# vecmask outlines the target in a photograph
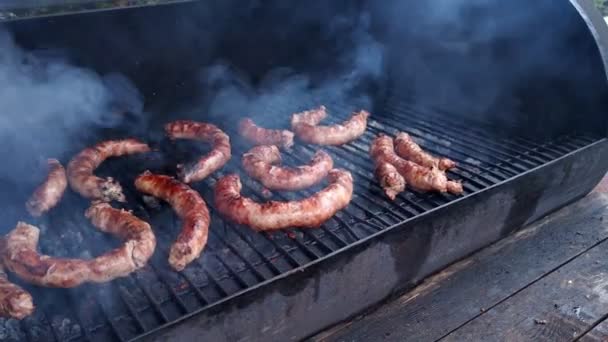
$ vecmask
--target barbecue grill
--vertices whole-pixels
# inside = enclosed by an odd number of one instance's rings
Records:
[[[13,279],[33,294],[37,310],[25,320],[0,320],[0,339],[41,341],[120,340],[299,340],[350,317],[394,294],[413,286],[435,271],[587,194],[608,170],[607,117],[603,112],[608,96],[606,73],[608,30],[590,1],[428,1],[421,3],[394,0],[382,2],[315,1],[288,5],[281,2],[201,1],[4,1],[0,6],[0,18],[21,46],[37,52],[60,48],[73,63],[103,73],[121,72],[135,83],[146,99],[145,115],[124,114],[121,122],[79,136],[61,158],[64,162],[82,147],[103,139],[135,135],[152,142],[157,152],[105,162],[98,174],[116,176],[127,190],[128,208],[151,223],[159,244],[148,266],[133,274],[106,284],[66,289],[38,288]],[[326,147],[338,167],[350,170],[356,182],[352,203],[318,229],[294,229],[261,234],[223,220],[213,206],[213,185],[223,173],[241,172],[245,194],[263,202],[259,185],[245,177],[237,157],[219,172],[195,186],[208,203],[212,217],[209,242],[201,257],[178,274],[167,266],[168,249],[181,225],[169,207],[149,208],[132,187],[134,176],[146,169],[171,173],[175,164],[201,152],[197,144],[171,143],[162,138],[162,124],[173,119],[192,118],[217,124],[232,137],[234,157],[239,156],[250,147],[237,136],[235,120],[251,114],[260,125],[287,127],[290,114],[322,104],[327,105],[330,115],[326,123],[342,122],[354,109],[367,108],[372,113],[365,136],[341,147]],[[407,190],[392,203],[384,196],[373,175],[368,146],[378,133],[392,134],[406,130],[429,152],[454,159],[459,165],[448,176],[464,182],[463,196]],[[11,196],[1,196],[6,212],[1,233],[9,231],[17,218],[24,218],[42,228],[41,251],[58,256],[94,256],[117,244],[91,227],[82,215],[89,202],[70,191],[49,215],[39,220],[28,219],[21,204],[35,184],[18,184],[2,181]],[[292,151],[283,152],[284,164],[306,164],[317,148],[298,143]],[[303,198],[323,186],[294,193],[273,193],[276,200]],[[372,40],[383,58],[364,49],[356,44]],[[220,59],[222,67],[208,68]],[[346,76],[332,83],[334,75]],[[340,87],[352,81],[347,91]]]

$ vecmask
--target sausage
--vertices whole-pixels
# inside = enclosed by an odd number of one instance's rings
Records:
[[[215,185],[215,204],[219,212],[230,220],[238,224],[247,225],[257,231],[266,231],[282,229],[292,227],[317,227],[329,219],[337,212],[347,206],[352,199],[353,189],[353,178],[349,171],[339,169],[333,169],[328,173],[329,184],[326,188],[307,198],[301,200],[284,202],[272,201],[261,203],[256,202],[249,198],[242,196],[240,192],[242,187],[239,176],[235,174],[228,175],[220,179]]]
[[[101,142],[92,147],[86,148],[73,158],[68,165],[67,171],[69,183],[73,190],[79,193],[86,198],[108,202],[114,200],[121,202],[125,202],[125,197],[120,184],[110,177],[103,179],[94,175],[93,172],[103,161],[110,157],[115,157],[132,154],[148,152],[150,149],[148,145],[135,139],[126,139],[122,140],[110,140]]]
[[[32,216],[36,217],[40,216],[57,205],[61,199],[67,187],[67,178],[65,169],[57,159],[48,159],[49,172],[45,180],[34,192],[30,198],[26,203],[26,207],[28,211]]]
[[[382,134],[375,138],[370,147],[370,154],[375,161],[391,163],[404,178],[406,182],[414,188],[421,191],[432,191],[447,192],[449,188],[454,193],[458,193],[458,182],[449,181],[444,172],[437,168],[428,168],[402,158],[395,154],[393,140],[394,139]]]
[[[406,182],[403,177],[392,164],[385,162],[380,162],[376,164],[375,172],[376,178],[377,178],[387,197],[388,197],[393,201],[399,193],[405,191],[406,186]]]
[[[40,286],[66,288],[74,287],[88,282],[101,283],[125,276],[144,266],[154,250],[156,240],[149,225],[126,211],[112,208],[106,203],[95,203],[87,210],[86,215],[101,230],[125,239],[123,245],[93,259],[59,258],[43,255],[37,252],[40,231],[37,227],[21,222],[6,236],[6,249],[2,254],[3,262],[8,269],[24,280]]]
[[[96,275],[95,282],[109,281],[117,277],[116,273],[125,275],[145,266],[154,253],[156,245],[156,238],[150,225],[127,211],[113,208],[107,203],[95,203],[88,208],[85,215],[91,222],[96,227],[103,232],[111,234],[125,241],[125,244],[132,245],[132,248],[129,247],[131,262],[129,264],[135,265],[133,269],[126,269],[122,272],[116,271],[122,268],[118,263],[126,263],[120,258],[113,258],[111,253],[105,254],[90,261],[92,272]],[[102,279],[105,275],[106,279]]]
[[[292,147],[294,143],[294,133],[288,130],[268,129],[257,126],[251,118],[244,118],[239,123],[239,133],[250,142],[256,145],[277,145],[285,149],[288,149]]]
[[[3,265],[0,263],[0,317],[12,318],[20,320],[32,314],[35,308],[32,297],[29,293],[19,286],[9,281]]]
[[[314,109],[292,114],[291,121],[291,126],[292,128],[300,124],[306,124],[314,126],[319,124],[322,120],[326,118],[327,114],[325,105]]]
[[[311,160],[308,165],[299,166],[294,168],[277,166],[272,164],[280,163],[281,157],[279,149],[275,145],[266,146],[256,146],[242,156],[242,161],[243,167],[251,177],[259,181],[267,188],[273,190],[298,190],[310,187],[321,181],[333,167],[333,159],[324,151],[317,151]]]
[[[178,175],[181,181],[185,183],[189,183],[202,180],[225,165],[231,159],[231,148],[229,136],[213,124],[184,120],[169,123],[165,125],[165,129],[167,136],[171,139],[193,139],[207,142],[212,144],[212,150],[206,155],[201,157],[196,163],[187,166],[182,164],[178,164]]]
[[[436,157],[422,150],[422,148],[414,141],[410,135],[404,132],[399,132],[395,138],[394,142],[396,154],[401,157],[409,160],[423,166],[431,168],[435,167],[441,170],[447,170],[455,167],[457,163],[447,158],[442,158]]]
[[[139,191],[152,196],[157,197],[169,203],[183,222],[181,231],[171,248],[169,256],[169,264],[177,271],[183,270],[190,262],[199,257],[207,242],[210,219],[210,215],[205,202],[198,192],[192,189],[188,186],[171,177],[164,175],[157,175],[146,171],[136,179],[135,186]]]
[[[365,132],[367,125],[367,120],[370,114],[366,111],[362,110],[352,114],[351,118],[340,124],[328,126],[314,125],[301,119],[295,121],[295,125],[291,127],[299,139],[307,143],[322,145],[341,145],[354,140],[360,136]],[[309,121],[314,123],[314,120]],[[292,117],[292,124],[294,121]]]

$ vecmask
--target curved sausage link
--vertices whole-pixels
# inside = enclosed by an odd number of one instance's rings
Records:
[[[191,165],[178,165],[178,172],[180,180],[185,183],[189,183],[202,180],[225,165],[231,159],[231,148],[229,136],[213,124],[198,122],[187,120],[180,120],[166,124],[165,129],[167,136],[171,139],[189,139],[198,140],[212,144],[212,149],[207,155],[203,156],[195,163]]]
[[[131,259],[137,270],[146,265],[148,261],[153,255],[156,245],[156,238],[150,225],[127,211],[113,208],[108,203],[97,203],[90,206],[85,213],[85,216],[90,219],[92,224],[100,230],[113,235],[133,245],[131,252]],[[104,259],[100,257],[94,259],[90,262],[93,267],[93,271],[101,275],[106,274],[112,276],[112,264],[117,262],[108,262],[104,264]]]
[[[414,188],[423,191],[432,191],[447,192],[449,189],[456,194],[459,187],[459,182],[449,181],[444,172],[436,168],[428,168],[402,158],[395,154],[393,140],[394,139],[382,134],[375,138],[370,147],[370,154],[375,161],[382,162],[386,162],[392,164],[404,178],[406,182]]]
[[[65,288],[74,287],[88,282],[101,283],[125,276],[144,266],[154,250],[155,238],[149,225],[126,211],[112,208],[108,204],[98,203],[89,208],[86,214],[99,229],[126,239],[122,246],[93,259],[59,258],[41,254],[37,250],[40,232],[37,227],[21,222],[6,236],[5,250],[2,256],[5,266],[22,279],[40,286]]]
[[[175,270],[180,271],[184,269],[190,262],[199,257],[207,242],[210,217],[208,209],[205,202],[197,191],[171,177],[163,175],[156,175],[147,171],[136,179],[135,186],[139,191],[152,196],[160,198],[169,203],[183,222],[181,231],[171,248],[169,258],[169,263]]]
[[[32,296],[22,288],[15,284],[9,281],[3,265],[0,263],[0,317],[14,318],[20,320],[32,314],[35,308],[33,301]]]
[[[99,200],[107,202],[114,200],[121,202],[126,201],[120,184],[110,177],[104,179],[96,176],[92,173],[105,160],[110,157],[115,157],[132,154],[148,152],[150,149],[148,145],[135,139],[125,139],[123,140],[110,140],[101,142],[92,147],[86,148],[73,158],[68,165],[67,171],[69,183],[73,190],[85,197],[94,200]]]
[[[215,203],[218,211],[233,222],[249,226],[257,231],[265,231],[282,229],[292,227],[318,227],[333,216],[337,212],[347,206],[352,199],[353,189],[353,178],[349,171],[339,169],[333,169],[328,173],[329,184],[326,188],[307,198],[300,200],[283,202],[273,201],[259,203],[241,195],[241,184],[239,176],[235,174],[228,175],[220,179],[215,186]]]
[[[353,113],[349,119],[340,124],[328,126],[315,125],[302,121],[296,120],[296,124],[292,128],[298,138],[307,143],[322,145],[342,145],[354,140],[363,134],[367,127],[367,120],[370,114],[366,111],[363,110]]]
[[[396,154],[401,157],[409,160],[423,166],[431,168],[435,167],[443,171],[456,167],[456,163],[448,158],[444,158],[436,157],[422,150],[422,149],[413,139],[410,135],[404,132],[399,132],[395,138],[394,142]]]
[[[319,124],[322,120],[326,118],[327,114],[326,108],[325,106],[321,106],[314,109],[292,114],[291,121],[291,125],[292,129],[297,126],[301,124],[305,124],[314,126]]]
[[[393,201],[399,193],[405,191],[406,186],[406,182],[402,175],[398,171],[392,164],[385,162],[379,162],[376,166],[374,173],[386,195],[388,197]]]
[[[277,145],[285,149],[288,149],[292,147],[294,143],[294,133],[288,130],[268,129],[257,126],[251,118],[244,118],[239,123],[239,133],[249,141],[256,145]]]
[[[34,192],[30,198],[26,203],[26,207],[28,211],[32,216],[36,217],[40,216],[57,205],[61,199],[67,187],[67,178],[65,169],[57,159],[49,159],[47,160],[49,171],[45,180]]]
[[[248,152],[243,155],[242,160],[243,166],[247,173],[253,178],[259,181],[267,188],[273,190],[298,190],[310,187],[320,182],[328,173],[333,167],[333,159],[325,152],[320,150],[315,153],[309,164],[293,168],[272,165],[281,161],[281,157],[279,149],[273,145],[268,146],[258,146],[253,148]]]

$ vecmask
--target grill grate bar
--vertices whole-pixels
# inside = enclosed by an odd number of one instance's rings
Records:
[[[456,136],[461,137],[463,141],[467,140],[467,144],[473,144],[481,148],[485,148],[504,157],[516,159],[522,153],[528,150],[531,145],[534,146],[534,144],[525,144],[528,146],[524,146],[513,143],[509,145],[516,145],[517,149],[500,144],[496,142],[496,137],[493,137],[482,129],[477,129],[474,127],[479,127],[479,124],[475,125],[471,123],[469,128],[456,120],[450,121],[450,125],[446,125],[442,120],[443,118],[434,116],[434,114],[428,114],[425,110],[423,115],[419,110],[412,109],[408,106],[394,105],[390,107],[396,110],[390,113],[400,118],[406,120],[410,119],[424,125],[428,128],[432,130],[436,128],[440,131],[450,132]],[[542,163],[543,160],[535,159],[524,161],[530,167],[538,163]],[[425,122],[429,122],[428,117],[424,120],[427,115],[435,118],[432,128]],[[483,145],[476,143],[483,138]]]
[[[222,237],[218,234],[214,233],[213,230],[210,230],[210,233],[220,241],[234,254],[248,267],[259,281],[263,281],[266,280],[265,278],[247,258],[241,253],[231,244],[226,242],[223,237]],[[225,227],[225,222],[224,225]]]
[[[507,178],[506,176],[481,166],[468,162],[464,159],[456,157],[452,159],[458,163],[457,169],[448,171],[457,176],[475,184],[479,187],[484,188],[490,185],[494,184]],[[476,168],[486,173],[495,179],[487,179],[481,176],[480,174],[463,167],[463,165],[467,165],[473,168]],[[442,153],[432,148],[424,147],[424,149],[433,154],[438,155],[442,155]],[[380,133],[384,133],[384,132],[370,125],[371,129],[370,130]],[[514,175],[509,170],[508,174],[512,176]],[[414,136],[418,135],[412,134]]]
[[[461,142],[451,137],[449,139],[452,147],[454,145],[466,151],[471,151],[471,153],[464,153],[469,155],[473,154],[478,155],[478,159],[482,159],[487,164],[494,165],[502,171],[515,175],[537,165],[537,163],[526,162],[517,156],[513,156],[490,146],[483,146],[474,141],[467,139],[466,134],[460,133],[463,136]],[[446,128],[435,122],[433,123],[433,127],[427,124],[414,121],[412,118],[403,118],[408,121],[407,125],[396,122],[393,124],[397,125],[401,125],[414,128],[429,135],[438,134],[442,131],[439,130]],[[497,155],[499,154],[505,156],[516,162],[509,164],[513,171],[498,164],[502,161]],[[440,138],[435,138],[436,142],[440,143]],[[527,164],[524,166],[519,166],[518,163]],[[446,133],[449,130],[445,129]]]
[[[266,257],[265,254],[260,251],[245,237],[240,233],[238,229],[236,229],[230,225],[229,225],[224,222],[224,226],[227,226],[247,244],[265,263],[271,270],[276,275],[278,275],[282,273],[274,264],[271,260]]]
[[[486,130],[475,128],[476,127],[480,127],[480,124],[466,119],[460,119],[450,123],[452,127],[457,127],[464,132],[474,132],[475,135],[483,137],[487,139],[483,143],[489,143],[496,146],[500,146],[497,141],[496,136],[489,134]],[[536,142],[520,137],[511,137],[508,139],[501,139],[500,142],[504,145],[508,145],[510,150],[517,155],[530,150],[530,146],[539,147],[540,145]],[[437,114],[442,113],[441,115],[448,115],[444,111],[436,109],[436,114],[433,110],[415,109],[408,105],[406,105],[400,108],[408,108],[404,110],[411,114],[419,117],[418,113],[431,116],[435,118],[442,118]],[[541,163],[547,162],[543,159],[534,159]]]

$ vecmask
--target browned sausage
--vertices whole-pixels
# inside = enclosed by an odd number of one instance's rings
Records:
[[[35,308],[33,302],[32,296],[19,286],[9,281],[3,265],[0,263],[0,317],[12,318],[20,320],[32,314]]]
[[[462,193],[458,192],[459,186],[458,182],[449,181],[445,173],[437,168],[428,168],[402,158],[396,155],[394,148],[393,139],[382,134],[375,138],[370,147],[370,153],[373,159],[379,162],[386,162],[392,164],[404,178],[406,182],[414,188],[423,191],[432,191],[447,192],[449,189],[455,193]]]
[[[182,230],[171,248],[169,258],[169,263],[175,270],[180,271],[184,269],[190,262],[199,257],[207,242],[210,217],[208,209],[205,202],[197,191],[171,177],[163,175],[156,175],[149,172],[145,172],[136,179],[135,185],[138,190],[146,194],[163,199],[168,202],[183,221]]]
[[[105,160],[110,157],[116,157],[131,154],[148,152],[150,149],[148,145],[135,139],[126,139],[122,140],[112,140],[104,141],[92,147],[86,148],[73,158],[68,165],[67,171],[69,183],[73,190],[79,193],[83,196],[94,200],[109,201],[115,200],[120,202],[124,202],[125,198],[120,184],[110,177],[103,179],[98,177],[93,174],[94,170]]]
[[[392,200],[394,200],[398,194],[404,191],[406,187],[406,182],[402,175],[398,171],[392,164],[385,162],[380,162],[376,164],[375,172],[376,178],[377,178],[387,197],[388,197]]]
[[[34,192],[30,198],[26,203],[26,207],[30,214],[35,217],[38,217],[57,205],[62,197],[67,187],[67,180],[66,171],[58,160],[54,159],[47,160],[49,171],[45,180]]]
[[[340,124],[328,126],[314,125],[306,122],[306,120],[296,120],[292,119],[292,124],[295,120],[295,125],[292,126],[292,129],[300,140],[308,143],[322,145],[341,145],[354,140],[360,136],[365,132],[367,125],[367,120],[370,114],[366,111],[362,110],[352,114],[351,118]]]
[[[326,118],[327,114],[325,105],[311,110],[304,111],[299,113],[292,114],[291,121],[291,126],[292,128],[301,124],[306,124],[314,126],[319,124],[322,120]]]
[[[396,154],[401,157],[407,159],[420,165],[425,166],[430,168],[435,167],[441,170],[447,170],[455,167],[457,163],[447,158],[442,158],[436,157],[422,150],[422,148],[414,141],[410,135],[404,132],[399,132],[394,141]]]
[[[281,163],[281,155],[279,149],[273,145],[268,146],[258,146],[253,148],[242,156],[243,167],[251,177],[259,181],[267,188],[273,190],[297,190],[307,188],[316,184],[324,178],[333,167],[333,160],[325,151],[317,151],[309,164],[293,168],[276,166],[272,164]]]
[[[126,239],[123,245],[100,256],[92,259],[58,258],[37,253],[40,230],[36,227],[20,221],[6,237],[6,247],[2,255],[4,263],[9,270],[26,281],[41,286],[67,288],[77,286],[87,282],[106,282],[116,278],[125,276],[144,266],[154,250],[156,240],[149,225],[126,211],[112,208],[108,204],[98,203],[89,208],[86,214],[99,229]]]
[[[290,149],[293,145],[294,133],[288,130],[268,129],[257,126],[251,118],[243,118],[239,124],[239,133],[250,142],[256,145],[276,145],[286,149]]]
[[[187,166],[182,164],[178,165],[179,175],[180,180],[185,183],[189,183],[202,180],[225,165],[231,159],[231,148],[229,136],[213,124],[184,120],[169,123],[165,125],[165,129],[167,136],[171,139],[192,139],[207,142],[212,144],[212,150],[206,155],[201,157],[197,162],[192,165]]]
[[[130,258],[134,267],[133,269],[128,269],[117,264],[125,262],[120,258],[113,258],[111,253],[105,254],[89,261],[93,273],[97,274],[95,282],[108,281],[116,277],[116,274],[120,277],[123,272],[118,272],[114,269],[125,269],[124,273],[129,273],[144,266],[152,256],[155,250],[156,244],[156,238],[150,225],[146,222],[138,218],[127,211],[113,208],[108,203],[98,203],[90,206],[84,215],[90,219],[92,224],[100,230],[113,235],[125,241],[125,244],[130,246]]]
[[[239,176],[235,174],[228,175],[220,179],[215,186],[215,203],[219,212],[232,221],[239,224],[247,225],[258,231],[274,230],[292,227],[317,227],[329,219],[337,212],[347,206],[352,198],[353,190],[353,178],[349,171],[338,169],[333,169],[328,174],[329,184],[326,188],[307,198],[301,200],[284,202],[272,201],[261,203],[256,202],[249,198],[242,196],[240,192],[242,187]]]

